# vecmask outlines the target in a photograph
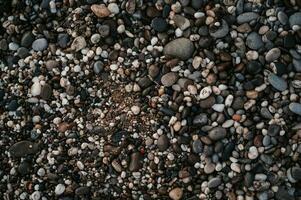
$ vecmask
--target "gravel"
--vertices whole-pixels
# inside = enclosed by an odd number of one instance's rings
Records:
[[[0,154],[1,158],[0,175],[0,192],[2,199],[29,199],[33,200],[56,199],[64,200],[75,199],[157,199],[189,200],[196,199],[265,200],[269,199],[284,200],[300,199],[301,166],[300,161],[301,146],[300,142],[301,118],[301,61],[300,35],[301,20],[301,1],[202,0],[106,1],[87,0],[79,1],[29,0],[25,1],[0,1],[0,75]]]

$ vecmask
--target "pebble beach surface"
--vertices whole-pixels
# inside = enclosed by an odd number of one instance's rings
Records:
[[[0,200],[43,200],[80,200],[126,199],[217,200],[221,199],[238,200],[301,200],[301,0],[76,0],[0,0]]]

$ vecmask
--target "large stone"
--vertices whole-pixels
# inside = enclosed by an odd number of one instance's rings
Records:
[[[34,154],[38,152],[38,144],[29,141],[25,141],[25,140],[16,143],[9,148],[9,150],[12,156],[17,157],[22,157],[30,154]]]
[[[163,52],[164,52],[164,55],[166,55],[178,58],[184,60],[185,60],[189,59],[192,55],[194,51],[194,46],[192,42],[189,39],[185,38],[179,38],[172,41],[165,45]]]

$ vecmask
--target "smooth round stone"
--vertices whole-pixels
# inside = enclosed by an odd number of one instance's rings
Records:
[[[29,48],[32,44],[34,40],[34,34],[33,36],[32,32],[28,31],[29,32],[25,32],[22,37],[21,40],[21,46]]]
[[[225,128],[219,127],[215,127],[209,131],[208,135],[210,139],[215,141],[220,140],[226,137],[227,132]]]
[[[17,54],[20,58],[24,58],[28,56],[29,54],[29,53],[28,49],[24,47],[21,47],[17,50]]]
[[[262,142],[263,146],[265,146],[266,147],[270,145],[271,139],[269,135],[267,135],[265,136],[264,137]]]
[[[239,173],[241,172],[241,169],[239,164],[237,163],[231,163],[230,167],[232,171]]]
[[[193,146],[192,150],[193,148],[193,152],[199,154],[197,153],[202,153],[203,151],[203,145],[201,141],[199,140],[195,140],[194,142],[193,140],[192,148]]]
[[[0,50],[6,51],[8,47],[7,41],[5,39],[1,39],[3,40],[0,40]]]
[[[57,41],[58,45],[62,48],[66,48],[70,40],[69,35],[64,33],[60,33],[59,35],[58,33]]]
[[[98,74],[102,72],[104,68],[104,65],[102,61],[96,61],[93,66],[93,69],[94,73]]]
[[[284,13],[286,12],[280,11],[277,13],[277,18],[278,18],[281,24],[286,25],[288,21],[288,18],[286,14]]]
[[[135,152],[131,154],[130,160],[129,169],[131,172],[138,171],[141,166],[140,161],[140,154],[139,152]]]
[[[101,37],[105,37],[109,36],[110,32],[110,26],[108,25],[101,25],[100,27],[99,25],[98,32],[100,33]]]
[[[151,27],[155,30],[159,32],[163,32],[167,30],[168,25],[165,19],[164,19],[160,17],[157,17],[153,19],[151,23]]]
[[[18,101],[14,99],[15,100],[11,100],[8,104],[8,110],[11,111],[16,111],[19,106]]]
[[[287,84],[286,80],[272,73],[270,74],[269,74],[268,78],[268,82],[277,90],[282,91],[286,90],[288,88],[288,84]]]
[[[192,55],[194,51],[194,45],[189,39],[185,38],[178,38],[166,44],[163,51],[164,55],[166,55],[178,58],[184,60],[185,60],[189,59]]]
[[[204,99],[208,98],[211,94],[212,93],[212,89],[211,86],[206,86],[208,87],[204,87],[200,92],[200,96],[199,94],[200,99]]]
[[[9,46],[9,50],[14,51],[16,51],[19,47],[20,46],[16,43],[13,42],[9,43],[8,48]]]
[[[293,178],[297,181],[300,181],[301,179],[301,168],[297,167],[293,167],[291,170],[291,174]]]
[[[163,152],[164,151],[169,147],[169,140],[167,136],[165,135],[161,135],[158,139],[157,144],[159,151]]]
[[[41,196],[41,192],[40,191],[36,191],[34,192],[30,195],[30,199],[33,200],[40,200]]]
[[[289,109],[294,113],[301,116],[301,104],[299,103],[298,103],[293,102],[289,104]]]
[[[85,48],[87,44],[84,37],[80,36],[79,36],[77,37],[76,37],[73,41],[71,45],[71,49],[75,50],[76,52],[81,50],[81,49]]]
[[[108,9],[111,13],[116,14],[120,13],[119,12],[119,8],[117,4],[115,3],[111,3],[108,5]]]
[[[275,124],[271,124],[268,128],[268,132],[267,132],[269,136],[273,136],[272,137],[279,135],[280,131],[281,131],[281,127],[279,125]]]
[[[93,44],[95,44],[99,42],[101,37],[100,34],[96,33],[97,34],[93,34],[90,39]]]
[[[214,172],[215,170],[215,164],[210,162],[211,163],[207,163],[204,168],[204,172],[207,174],[210,174]]]
[[[248,73],[254,75],[259,73],[262,69],[262,64],[260,62],[256,61],[250,61],[247,65],[247,69]]]
[[[238,18],[236,19],[238,24],[248,23],[249,22],[258,18],[260,16],[257,13],[253,12],[247,12],[243,13],[236,17]]]
[[[44,38],[39,38],[41,39],[36,39],[32,44],[32,49],[36,51],[41,51],[45,50],[48,46],[48,41]]]
[[[56,195],[60,195],[64,193],[65,189],[65,185],[61,184],[58,184],[55,188],[55,193]]]
[[[11,146],[9,150],[12,156],[17,157],[23,157],[30,154],[34,154],[38,152],[38,144],[28,141],[20,141]]]
[[[160,72],[160,70],[158,66],[156,65],[151,65],[148,69],[148,74],[153,78],[155,78]]]
[[[223,104],[214,104],[212,107],[213,110],[217,112],[223,112],[225,105]]]
[[[180,188],[176,188],[172,189],[169,193],[169,197],[173,200],[180,200],[182,198],[183,194],[183,190]]]
[[[258,151],[256,147],[255,146],[251,146],[249,149],[248,156],[249,159],[253,160],[257,158],[258,156]]]
[[[161,77],[161,82],[165,87],[169,87],[173,85],[178,79],[178,74],[174,72],[170,72],[166,74]]]
[[[270,50],[269,50],[266,55],[265,58],[266,61],[268,62],[272,62],[280,57],[281,53],[280,49],[278,48],[274,48]]]
[[[301,72],[301,59],[293,59],[293,64],[294,68],[296,71],[297,72]]]
[[[34,83],[31,88],[31,92],[32,96],[39,96],[41,92],[41,86],[39,82],[38,81]]]
[[[187,29],[189,26],[190,28],[190,21],[186,18],[180,15],[176,15],[173,17],[173,21],[175,22],[175,25],[183,31]]]
[[[138,106],[133,106],[131,107],[131,111],[132,111],[134,115],[138,115],[140,112],[140,107]]]
[[[208,183],[208,187],[211,188],[215,188],[219,186],[222,182],[220,178],[218,177],[214,178],[212,178]]]
[[[292,28],[294,25],[298,25],[301,26],[301,12],[297,12],[295,13],[289,17],[289,23]]]
[[[209,32],[210,36],[214,37],[215,38],[222,38],[226,36],[229,32],[229,27],[226,21],[225,20],[221,20],[221,26],[217,27],[212,26],[209,28]]]
[[[261,37],[258,33],[254,32],[253,32],[249,34],[246,39],[246,44],[250,49],[257,50],[263,47],[264,45],[264,44]]]
[[[205,99],[200,101],[200,107],[206,109],[211,108],[215,103],[215,98],[212,96],[209,97]]]
[[[101,5],[95,4],[94,4],[90,7],[91,9],[91,10],[97,17],[102,18],[108,17],[111,13],[109,9],[107,8],[105,4],[99,4]]]

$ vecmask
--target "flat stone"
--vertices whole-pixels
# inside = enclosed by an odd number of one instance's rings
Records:
[[[247,36],[246,40],[246,44],[250,49],[257,50],[263,47],[264,45],[264,44],[261,37],[258,33],[254,32],[252,32]]]
[[[268,77],[268,81],[273,87],[279,91],[283,91],[287,89],[288,88],[288,84],[287,84],[286,80],[272,73],[270,73]]]
[[[32,44],[32,49],[36,51],[42,51],[46,49],[47,49],[48,45],[48,41],[44,38],[39,38],[41,39],[36,39]]]
[[[104,5],[106,4],[99,4],[101,5],[93,4],[91,7],[92,12],[98,17],[101,18],[108,17],[111,13],[109,9]]]
[[[258,18],[260,16],[257,13],[253,12],[247,12],[243,13],[237,16],[237,23],[240,24],[247,23]]]
[[[217,187],[222,183],[220,178],[218,177],[214,178],[213,178],[209,180],[208,184],[208,188],[216,188]]]
[[[38,144],[28,141],[24,140],[16,143],[9,148],[9,150],[12,156],[17,157],[22,157],[26,156],[30,154],[34,154],[38,152]]]
[[[34,36],[31,31],[29,31],[25,32],[22,36],[21,41],[20,45],[21,43],[21,46],[29,48],[32,44],[34,40]]]
[[[169,145],[169,141],[168,137],[164,134],[162,135],[158,138],[157,144],[159,151],[163,152],[164,151],[167,149],[168,149]]]
[[[289,109],[294,113],[301,116],[301,104],[299,103],[298,103],[293,102],[289,104]]]
[[[161,77],[161,82],[165,87],[169,87],[176,83],[178,79],[178,74],[174,72],[170,72],[166,74]]]
[[[268,62],[272,62],[279,58],[281,54],[281,52],[279,48],[272,48],[274,49],[270,49],[267,53],[265,57],[265,60]]]
[[[140,154],[139,152],[135,152],[131,154],[130,162],[129,166],[129,170],[132,172],[137,171],[139,170],[141,166],[140,159]]]
[[[298,25],[301,26],[301,12],[297,12],[295,13],[289,17],[289,23],[292,28],[294,25]]]
[[[178,58],[184,60],[185,60],[189,59],[192,55],[194,51],[194,46],[192,42],[189,39],[185,38],[178,38],[166,44],[163,50],[164,55],[166,55]]]
[[[297,181],[300,181],[301,179],[301,168],[297,167],[293,167],[291,170],[291,174],[293,178]]]
[[[103,70],[104,69],[104,65],[102,61],[96,61],[93,66],[93,70],[95,74],[100,74]]]
[[[210,139],[215,141],[220,140],[226,137],[227,132],[225,128],[219,127],[215,127],[209,131],[208,135]]]

